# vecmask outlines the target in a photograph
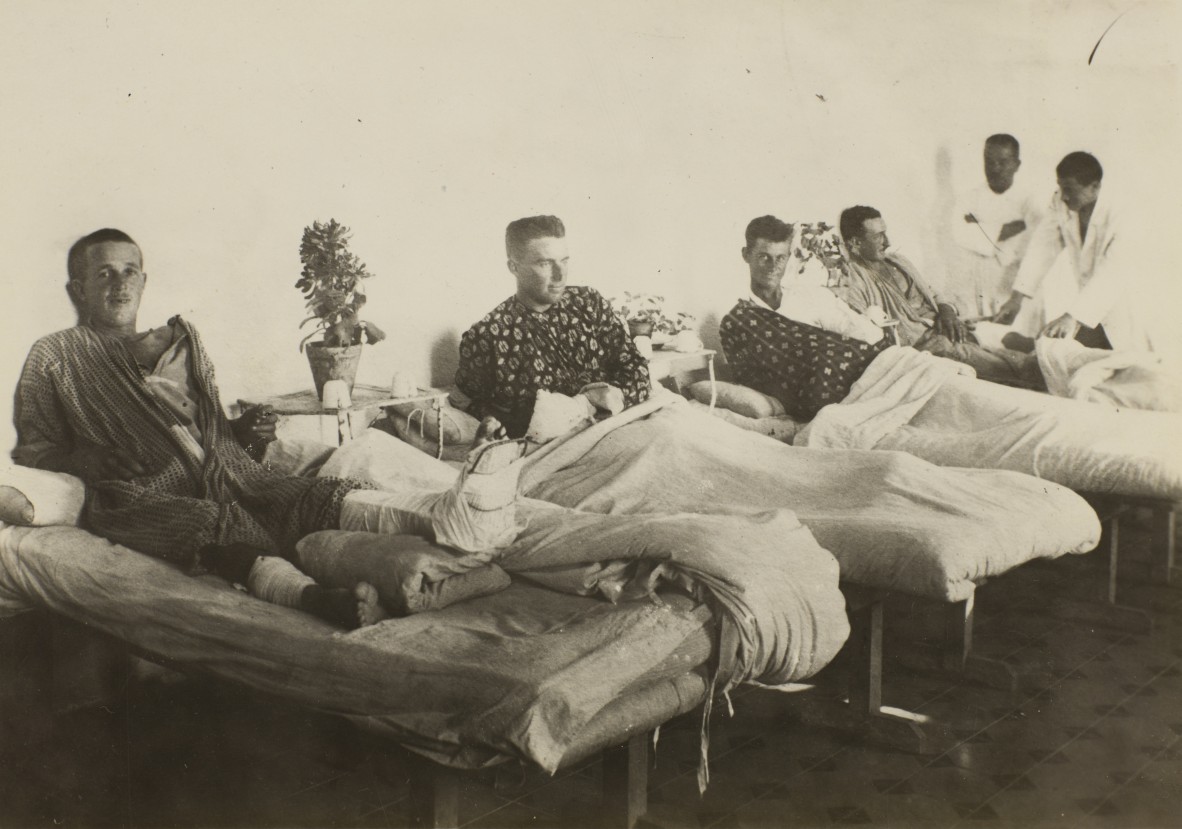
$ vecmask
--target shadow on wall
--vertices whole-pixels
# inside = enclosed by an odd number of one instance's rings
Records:
[[[940,145],[936,151],[934,172],[936,185],[936,194],[929,219],[932,232],[924,235],[924,251],[925,261],[931,263],[929,279],[935,278],[939,289],[949,293],[949,284],[955,275],[951,271],[951,259],[952,244],[951,222],[956,200],[952,179],[952,155],[947,145]]]
[[[455,374],[458,366],[459,350],[459,336],[454,329],[448,329],[432,343],[430,356],[431,374],[431,385],[435,387],[449,387],[455,384]]]

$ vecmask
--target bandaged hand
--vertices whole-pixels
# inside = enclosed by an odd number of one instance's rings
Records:
[[[620,413],[626,407],[622,391],[616,387],[604,382],[586,384],[578,393],[583,396],[597,409],[606,411],[612,415]]]
[[[593,421],[596,409],[586,396],[580,394],[573,397],[538,389],[531,421],[526,432],[526,438],[536,443],[543,443],[566,434],[576,428],[588,425]]]

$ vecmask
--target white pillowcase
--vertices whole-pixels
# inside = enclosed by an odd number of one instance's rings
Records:
[[[0,521],[26,526],[77,525],[79,520],[85,496],[85,485],[74,475],[11,465],[0,467]]]

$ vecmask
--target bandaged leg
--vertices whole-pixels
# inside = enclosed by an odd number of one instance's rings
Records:
[[[376,589],[362,581],[352,590],[323,588],[287,560],[272,556],[259,556],[247,575],[246,586],[251,595],[270,603],[305,611],[345,628],[351,629],[375,623],[386,616],[379,602]]]
[[[374,490],[356,490],[347,494],[343,502],[340,517],[340,530],[365,531],[392,535],[405,534],[431,538],[435,535],[431,523],[431,509],[442,493],[405,490],[382,491]]]
[[[517,535],[516,510],[517,485],[521,469],[517,461],[523,455],[524,445],[521,441],[504,440],[480,444],[469,453],[465,467],[455,485],[445,492],[426,493],[406,490],[387,491],[359,490],[346,495],[341,512],[340,529],[391,534],[414,534],[433,539],[440,544],[468,553],[481,553],[495,550],[510,544]]]

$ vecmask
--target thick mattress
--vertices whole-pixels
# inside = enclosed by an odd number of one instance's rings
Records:
[[[214,577],[189,577],[170,565],[105,541],[75,527],[0,528],[0,616],[38,607],[58,612],[123,640],[144,655],[182,669],[211,675],[323,711],[344,715],[439,762],[458,767],[478,767],[513,757],[532,761],[549,770],[692,708],[705,697],[705,664],[713,651],[714,627],[709,610],[677,595],[664,602],[609,603],[516,582],[500,593],[345,634],[311,616],[254,599]]]

